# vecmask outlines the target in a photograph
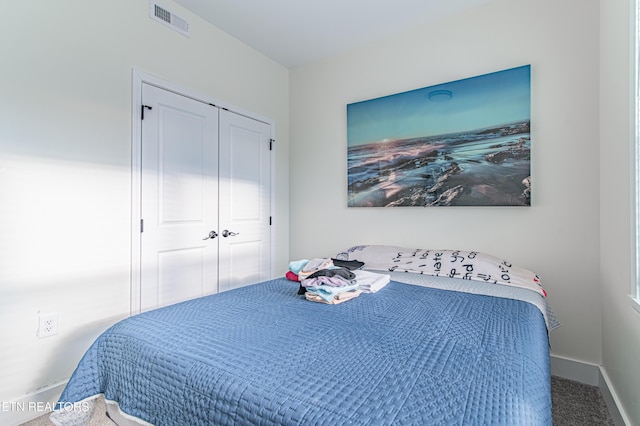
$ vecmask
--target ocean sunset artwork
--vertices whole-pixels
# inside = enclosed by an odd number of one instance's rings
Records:
[[[437,85],[347,105],[348,187],[348,207],[451,206],[531,206],[530,147],[530,65],[519,67]]]

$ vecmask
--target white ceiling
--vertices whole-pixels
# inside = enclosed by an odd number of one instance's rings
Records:
[[[222,30],[286,67],[291,68],[333,55],[395,34],[428,22],[451,15],[493,0],[174,0],[179,4],[213,24]]]

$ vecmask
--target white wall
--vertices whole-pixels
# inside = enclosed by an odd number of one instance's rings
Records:
[[[600,77],[600,189],[601,289],[603,312],[603,360],[604,368],[615,387],[620,403],[633,425],[640,425],[640,321],[640,315],[631,305],[628,295],[634,278],[632,270],[634,256],[631,249],[633,241],[633,218],[631,198],[633,173],[632,164],[633,121],[630,111],[633,100],[632,46],[630,34],[633,34],[633,0],[615,1],[601,0]]]
[[[13,0],[3,3],[3,22],[0,33],[0,402],[8,402],[67,378],[94,337],[110,323],[129,314],[130,303],[131,127],[132,68],[169,80],[185,88],[272,119],[276,125],[276,185],[277,265],[284,269],[288,260],[288,193],[289,71],[167,0],[161,4],[191,22],[192,34],[189,39],[148,18],[148,1],[112,0],[107,3],[93,0],[58,0],[54,2]],[[59,335],[43,339],[37,339],[38,312],[59,314]]]
[[[540,274],[551,303],[563,325],[551,335],[551,351],[555,355],[597,364],[602,362],[601,325],[601,295],[599,283],[599,137],[598,132],[599,0],[536,1],[518,0],[496,0],[467,12],[346,53],[291,70],[291,258],[304,258],[329,255],[354,244],[391,244],[415,247],[473,249],[498,255]],[[532,207],[347,208],[346,171],[346,104],[518,66],[531,63],[532,81]]]

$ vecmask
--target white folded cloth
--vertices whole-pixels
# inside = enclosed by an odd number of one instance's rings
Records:
[[[351,271],[356,275],[355,281],[358,285],[359,289],[366,293],[374,293],[378,291],[385,286],[390,282],[390,275],[386,274],[382,274],[370,272],[365,270],[355,270]]]

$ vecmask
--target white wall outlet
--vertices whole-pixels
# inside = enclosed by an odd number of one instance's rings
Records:
[[[38,337],[42,338],[54,335],[58,333],[58,313],[52,313],[48,314],[39,314],[39,324]]]

